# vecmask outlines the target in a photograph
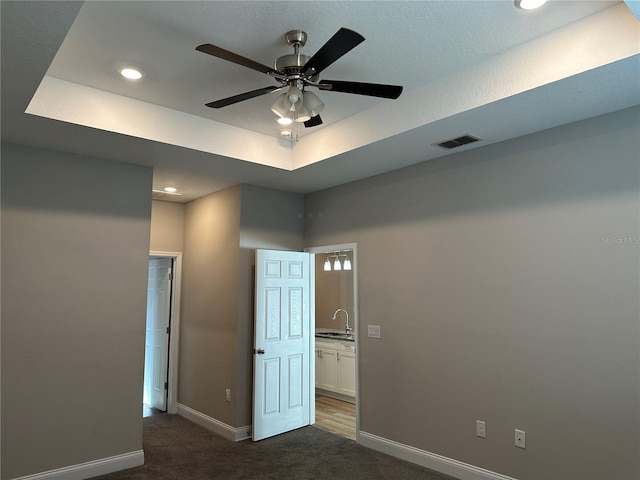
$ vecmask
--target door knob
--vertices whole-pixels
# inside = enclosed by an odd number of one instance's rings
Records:
[[[265,353],[265,350],[261,348],[257,348],[259,349],[254,349],[254,353],[257,354],[261,355]]]

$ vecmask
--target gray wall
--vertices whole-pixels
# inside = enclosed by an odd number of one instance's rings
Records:
[[[639,246],[639,110],[634,108],[429,162],[306,196],[305,245],[358,242],[360,334],[370,324],[382,326],[382,339],[360,338],[361,429],[370,433],[524,480],[555,479],[640,479],[638,448],[640,443]],[[513,447],[515,427],[527,431],[527,450]],[[487,421],[487,439],[475,437],[475,419]]]
[[[151,217],[150,251],[176,252],[182,252],[184,245],[184,229],[185,205],[178,203],[152,200]]]
[[[184,257],[180,357],[179,402],[234,427],[239,427],[251,424],[252,386],[253,304],[255,248],[301,250],[303,242],[303,196],[246,185],[241,185],[212,194],[187,204],[185,214]],[[226,403],[225,397],[225,388],[232,388],[232,402]]]
[[[237,406],[236,427],[252,424],[253,363],[254,321],[255,249],[289,250],[298,251],[303,250],[304,222],[304,200],[302,195],[274,190],[248,185],[242,185],[242,194],[240,248],[240,279],[238,295],[238,335],[236,400]]]
[[[225,388],[235,389],[238,303],[240,220],[241,186],[236,186],[188,203],[185,210],[185,224],[182,287],[182,307],[179,360],[179,385],[178,402],[230,425],[235,425],[235,403],[225,402]]]
[[[2,478],[12,478],[140,450],[142,446],[142,418],[141,414],[147,274],[149,244],[151,169],[2,143],[2,359]]]

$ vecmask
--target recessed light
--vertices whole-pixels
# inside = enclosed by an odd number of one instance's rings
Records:
[[[293,121],[291,118],[287,117],[281,117],[277,119],[277,122],[282,125],[289,125],[293,123]]]
[[[538,8],[544,4],[545,4],[547,0],[515,0],[515,6],[521,9],[528,10],[530,10]]]
[[[291,137],[292,133],[292,130],[288,129],[283,129],[279,132],[281,136],[286,137]]]
[[[164,187],[164,191],[171,193],[174,193],[178,190],[174,187]]]
[[[119,69],[119,73],[124,77],[131,80],[136,80],[141,79],[143,75],[141,71],[137,69],[130,67],[125,67],[127,68],[123,68]]]

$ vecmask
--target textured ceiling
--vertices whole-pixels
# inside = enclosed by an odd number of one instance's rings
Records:
[[[323,71],[322,78],[403,85],[407,91],[482,62],[495,55],[610,7],[613,2],[556,2],[546,6],[547,11],[526,12],[515,8],[511,2],[452,1],[448,2],[343,2],[242,2],[88,2],[84,5],[50,67],[47,75],[270,135],[277,135],[278,127],[270,107],[278,94],[271,94],[220,109],[206,108],[204,103],[277,83],[266,75],[195,51],[197,44],[211,43],[270,66],[277,57],[294,52],[282,38],[287,30],[301,29],[307,32],[308,40],[301,52],[311,56],[342,26],[360,32],[367,40]],[[317,92],[327,106],[322,114],[325,124],[334,123],[386,100],[342,93]],[[146,75],[141,83],[123,81],[116,72],[119,64],[133,64],[143,69]]]
[[[430,144],[469,132],[484,139],[467,149],[638,104],[638,21],[622,2],[552,1],[533,13],[516,9],[511,1],[387,2],[241,2],[106,2],[94,1],[72,5],[56,2],[2,2],[2,139],[153,166],[155,188],[171,183],[181,189],[184,201],[241,182],[300,192],[312,191],[448,154]],[[299,130],[300,142],[292,143],[278,139],[278,128],[270,109],[275,93],[216,110],[203,106],[207,102],[276,83],[266,75],[195,51],[197,44],[212,43],[269,66],[277,56],[292,52],[281,37],[289,29],[305,29],[309,38],[302,52],[311,55],[342,26],[358,31],[367,39],[324,71],[321,78],[404,85],[403,95],[397,101],[331,92],[317,92],[326,105],[323,126]],[[118,65],[138,65],[146,74],[141,82],[124,81],[117,74]]]

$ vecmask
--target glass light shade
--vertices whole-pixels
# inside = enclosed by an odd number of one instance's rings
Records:
[[[329,258],[328,257],[324,263],[324,271],[331,271],[331,266]]]
[[[289,114],[290,105],[287,101],[287,95],[288,94],[284,93],[278,96],[278,97],[270,109],[279,117],[285,117]]]
[[[308,111],[311,116],[314,117],[320,114],[324,108],[324,104],[319,98],[319,97],[312,92],[307,91],[304,93],[303,104],[304,108]]]
[[[351,264],[349,257],[346,257],[343,263],[343,266],[344,270],[350,270],[352,269]]]
[[[340,262],[338,258],[336,256],[335,262],[334,260],[333,268],[335,271],[339,271],[342,270]]]
[[[297,104],[298,103],[302,104],[303,97],[303,93],[299,88],[295,86],[291,86],[288,91],[287,94],[287,100],[293,104]]]
[[[299,123],[305,122],[311,119],[311,116],[305,107],[301,104],[301,108],[295,112],[295,121]]]

